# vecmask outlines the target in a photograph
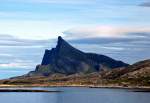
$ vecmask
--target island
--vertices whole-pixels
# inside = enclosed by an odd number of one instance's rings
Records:
[[[117,60],[101,54],[91,53],[86,53],[77,49],[72,46],[66,41],[61,37],[59,35],[56,47],[51,49],[52,50],[45,50],[45,52],[41,64],[37,65],[35,70],[30,72],[27,74],[20,76],[2,80],[0,80],[0,87],[45,87],[60,86],[64,87],[75,86],[80,87],[101,88],[105,87],[110,88],[150,88],[150,59],[141,61],[134,64],[130,65],[121,61]]]

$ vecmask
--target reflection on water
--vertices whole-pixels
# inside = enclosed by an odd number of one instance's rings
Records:
[[[150,99],[150,93],[149,93],[131,92],[127,90],[119,89],[99,89],[79,88],[35,88],[38,89],[54,90],[58,90],[63,91],[65,92],[57,93],[6,93],[0,93],[0,103],[149,103]]]

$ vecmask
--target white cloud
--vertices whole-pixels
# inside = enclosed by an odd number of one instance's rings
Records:
[[[20,68],[29,69],[33,68],[33,65],[37,64],[32,62],[34,61],[27,60],[15,59],[11,62],[7,63],[1,63],[0,65],[0,69],[1,67],[4,68]]]
[[[103,48],[101,49],[113,50],[118,51],[122,51],[126,49],[122,47],[118,47],[108,46],[104,46],[100,48]]]
[[[19,38],[9,35],[0,34],[0,47],[4,47],[2,48],[7,47],[5,48],[10,47],[15,47],[19,48],[17,47],[24,48],[42,48],[50,44],[49,43],[48,41],[51,41],[49,39],[47,40],[32,40],[32,37],[29,41],[29,39],[23,39]]]
[[[0,59],[0,68],[26,68],[34,69],[36,65],[40,63],[41,62],[44,51],[44,49],[49,48],[51,47],[53,40],[33,40],[23,39],[11,36],[12,35],[8,35],[0,34]]]
[[[0,56],[0,57],[4,56],[5,57],[12,57],[13,55],[5,53],[1,53]]]
[[[128,37],[130,38],[141,37],[143,36],[132,35],[128,35],[128,33],[144,32],[150,32],[150,28],[148,26],[147,28],[141,27],[135,27],[137,26],[131,27],[133,26],[129,27],[125,27],[109,26],[98,26],[94,27],[81,27],[70,29],[64,32],[64,35],[65,33],[66,37],[71,38],[93,38],[97,37],[108,38],[124,38]]]
[[[5,68],[3,67],[14,68],[25,68],[30,67],[26,65],[28,64],[22,63],[7,63],[5,64],[0,64],[0,68],[1,67]]]

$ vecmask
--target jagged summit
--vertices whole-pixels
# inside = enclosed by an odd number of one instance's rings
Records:
[[[56,48],[58,51],[58,52],[62,52],[73,51],[71,50],[75,51],[73,50],[80,52],[82,52],[78,50],[72,46],[60,36],[59,35],[57,43]],[[66,54],[66,53],[65,52],[65,54]]]
[[[77,50],[77,49],[73,47],[60,36],[59,35],[57,43],[56,48],[52,48],[51,50],[46,49],[44,55],[41,65],[48,65],[49,64],[60,57],[70,56],[72,56],[70,57],[75,56],[75,54],[79,54],[83,55],[84,53],[79,50]]]
[[[65,49],[66,47],[71,48],[73,47],[68,43],[60,36],[59,35],[56,47],[56,49]]]
[[[60,43],[64,41],[66,41],[60,36],[58,36],[58,45],[60,41]]]
[[[48,75],[56,73],[64,74],[68,75],[78,73],[85,73],[98,72],[102,70],[108,69],[112,69],[120,67],[128,66],[128,64],[121,62],[123,61],[118,61],[104,55],[101,55],[93,53],[85,53],[73,47],[66,41],[60,36],[59,35],[57,43],[56,48],[52,48],[51,50],[45,50],[44,56],[42,61],[41,65],[38,65],[35,71],[29,73],[32,74],[44,74]]]
[[[59,47],[64,44],[66,43],[64,39],[60,36],[58,36],[57,46]]]

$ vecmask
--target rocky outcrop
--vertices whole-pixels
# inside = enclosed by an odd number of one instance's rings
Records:
[[[42,75],[48,75],[52,74],[57,73],[68,75],[74,74],[78,73],[85,74],[89,73],[102,71],[108,69],[112,69],[116,68],[125,67],[129,65],[125,63],[124,62],[115,60],[109,57],[108,56],[91,53],[85,53],[73,47],[68,43],[61,37],[59,35],[56,48],[52,48],[51,50],[45,50],[45,52],[41,65],[39,65],[37,66],[35,71],[30,72],[29,75]]]

